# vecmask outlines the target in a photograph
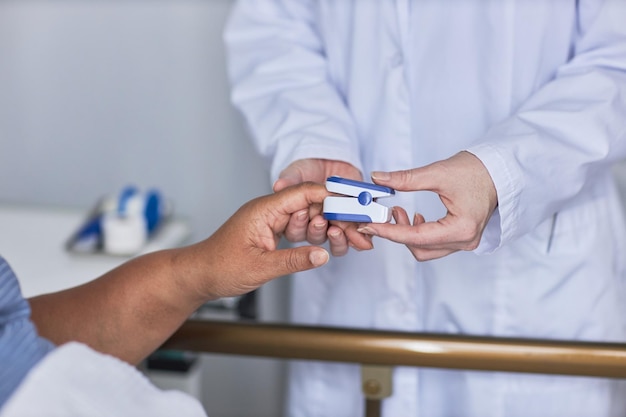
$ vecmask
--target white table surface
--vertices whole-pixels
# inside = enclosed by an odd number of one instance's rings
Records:
[[[71,234],[75,232],[87,216],[87,210],[70,209],[54,207],[10,205],[0,205],[0,255],[6,259],[16,273],[24,296],[28,297],[56,291],[79,285],[94,279],[129,259],[128,257],[94,254],[74,254],[66,251],[65,244]],[[154,238],[144,247],[141,254],[161,249],[179,246],[189,238],[189,228],[187,223],[176,218],[163,225]]]

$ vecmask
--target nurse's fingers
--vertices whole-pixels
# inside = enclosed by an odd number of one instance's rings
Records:
[[[392,208],[392,215],[394,220],[396,224],[403,225],[409,225],[411,224],[408,216],[406,212],[402,207],[396,206]]]
[[[418,227],[426,222],[424,218],[420,213],[415,213],[413,219],[413,224],[411,225],[409,218],[405,210],[400,207],[393,207],[392,211],[395,224],[388,224],[381,228],[379,224],[361,224],[357,230],[379,236],[400,243],[405,244],[417,261],[427,261],[443,257],[457,251],[456,249],[439,248],[435,248],[413,245],[415,234],[418,233]],[[394,228],[393,234],[387,234],[386,229]]]
[[[360,251],[365,250],[369,250],[373,249],[372,237],[369,235],[360,233],[357,229],[359,223],[336,222],[344,227],[344,233],[347,237],[349,246],[355,249]]]
[[[451,254],[452,253],[457,252],[457,250],[436,250],[417,248],[407,246],[407,247],[417,261],[423,262],[441,258]]]
[[[280,176],[274,183],[272,188],[274,192],[280,191],[292,185],[295,185],[303,182],[306,180],[303,176],[301,171],[291,165],[281,172]]]
[[[392,214],[395,224],[385,223],[363,223],[358,225],[357,231],[365,235],[375,236],[379,236],[395,242],[405,244],[408,240],[412,239],[412,235],[415,231],[412,226],[406,211],[402,207],[396,206],[392,208]],[[424,218],[419,214],[415,213],[414,223],[418,224],[424,222]]]
[[[327,234],[329,242],[331,254],[334,256],[344,256],[348,252],[349,248],[348,240],[346,236],[341,228],[330,224]]]
[[[413,224],[416,225],[420,224],[425,222],[424,216],[419,213],[415,213],[414,215],[414,219]]]
[[[307,231],[309,223],[309,209],[304,209],[306,210],[301,210],[291,215],[288,223],[285,229],[284,234],[285,238],[291,242],[300,242],[306,240]]]
[[[459,250],[445,247],[432,247],[427,245],[424,240],[420,240],[421,236],[421,228],[429,224],[424,222],[424,218],[420,215],[415,215],[414,220],[415,224],[411,225],[406,214],[399,216],[393,215],[396,220],[396,224],[374,224],[372,223],[361,226],[358,231],[381,237],[406,246],[417,261],[428,261],[446,256]]]
[[[441,184],[438,178],[439,170],[433,169],[439,163],[435,163],[427,166],[404,170],[389,172],[375,171],[370,174],[373,182],[379,185],[387,186],[399,191],[414,191],[423,190],[436,191]]]
[[[411,225],[410,223],[402,224],[382,224],[368,223],[360,226],[357,230],[361,233],[384,238],[397,243],[408,245],[415,245],[418,240],[418,235],[419,233],[416,226]]]
[[[413,225],[407,224],[377,224],[373,223],[361,226],[358,231],[362,233],[382,237],[392,241],[416,248],[434,250],[447,250],[451,251],[464,250],[473,250],[478,246],[479,238],[476,228],[466,227],[460,226],[446,220],[448,217],[435,222],[425,222]]]
[[[373,249],[373,246],[371,236],[362,234],[357,231],[357,223],[339,222],[331,222],[327,233],[331,252],[335,256],[342,256],[346,254],[351,246],[354,250],[368,250]]]
[[[328,222],[324,217],[318,214],[311,218],[311,220],[308,225],[307,232],[307,242],[318,245],[323,243],[327,240],[327,236]]]
[[[274,192],[278,192],[292,185],[299,184],[297,183],[303,182],[302,180],[298,181],[297,179],[293,178],[278,178],[274,183],[272,187],[272,188]]]
[[[358,230],[361,233],[377,236],[399,243],[417,247],[436,249],[462,249],[455,247],[462,243],[457,237],[453,229],[438,222],[426,222],[415,225],[407,224],[372,223],[361,226]]]
[[[468,218],[464,218],[449,214],[435,222],[426,222],[417,226],[419,232],[414,241],[413,246],[435,249],[448,249],[454,251],[460,250],[467,251],[472,251],[478,247],[482,233],[482,228],[480,224]]]

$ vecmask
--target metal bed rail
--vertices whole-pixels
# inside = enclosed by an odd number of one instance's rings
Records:
[[[380,416],[381,401],[392,393],[391,371],[394,366],[407,366],[473,370],[516,372],[614,378],[626,378],[626,344],[612,343],[503,338],[356,329],[233,321],[215,321],[190,319],[164,344],[163,348],[209,353],[269,357],[274,358],[330,361],[362,364],[362,390],[366,399],[365,416],[370,417]]]

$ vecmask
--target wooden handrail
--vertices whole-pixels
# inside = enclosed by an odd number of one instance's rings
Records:
[[[362,330],[327,327],[314,327],[252,322],[225,322],[192,319],[187,322],[164,344],[163,348],[210,353],[216,353],[291,359],[316,360],[378,365],[427,367],[492,371],[500,371],[621,378],[626,378],[626,344],[593,342],[580,342],[507,338],[498,338],[370,330]]]

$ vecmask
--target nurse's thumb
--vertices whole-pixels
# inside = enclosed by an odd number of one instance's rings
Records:
[[[325,249],[315,246],[303,246],[294,248],[282,249],[267,253],[272,270],[273,278],[319,267],[327,263],[329,259],[329,254]]]
[[[377,171],[372,172],[371,175],[372,181],[377,184],[389,187],[399,191],[412,191],[428,189],[428,187],[424,182],[424,175],[422,175],[423,168],[415,168],[415,169],[395,171],[391,172]]]

